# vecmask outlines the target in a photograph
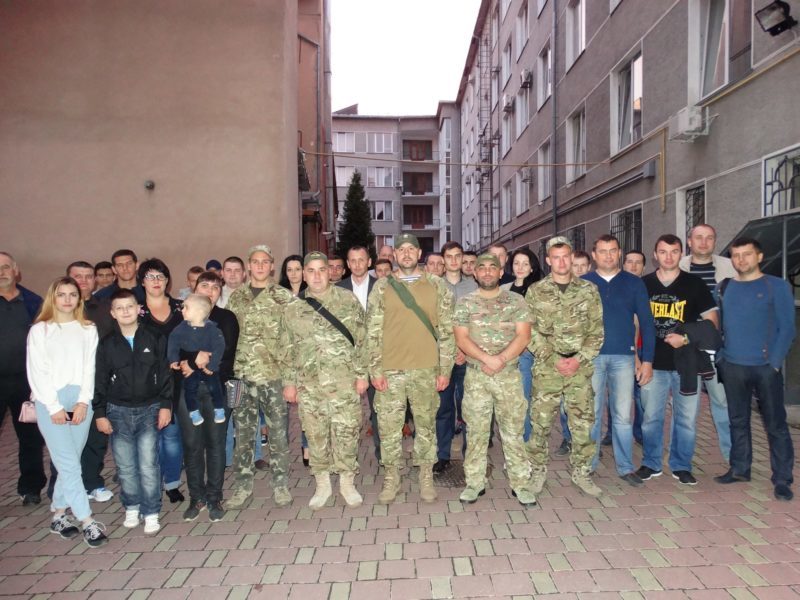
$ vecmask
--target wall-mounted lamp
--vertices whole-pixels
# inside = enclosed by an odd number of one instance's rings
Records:
[[[155,186],[155,182],[151,180],[147,180],[144,184],[145,190],[146,188],[149,192],[150,191],[154,190]]]
[[[764,32],[768,33],[772,36],[776,36],[794,26],[798,23],[790,14],[790,7],[788,3],[783,0],[775,0],[763,8],[755,12],[755,17]]]

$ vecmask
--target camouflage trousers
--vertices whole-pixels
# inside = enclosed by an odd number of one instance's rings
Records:
[[[464,397],[462,403],[462,413],[469,432],[469,440],[464,465],[467,486],[474,489],[484,489],[486,482],[487,452],[493,411],[500,429],[504,455],[510,484],[514,490],[524,488],[530,479],[530,463],[522,437],[527,405],[522,386],[521,375],[516,365],[507,365],[500,373],[491,376],[469,363],[464,385]]]
[[[569,460],[573,470],[585,473],[590,472],[595,446],[591,439],[591,430],[594,424],[594,396],[591,380],[593,369],[590,365],[581,367],[576,374],[570,377],[561,376],[556,370],[551,360],[548,365],[537,362],[534,368],[534,392],[530,412],[532,432],[528,447],[531,463],[534,470],[546,470],[549,459],[548,444],[552,425],[560,407],[562,396],[572,438],[572,448]]]
[[[258,384],[246,380],[240,406],[233,411],[236,427],[236,447],[234,457],[235,476],[234,491],[242,489],[252,492],[254,472],[254,446],[252,442],[258,432],[259,426],[259,409],[263,412],[268,430],[269,458],[271,473],[271,481],[273,489],[288,486],[289,454],[287,433],[288,411],[287,404],[282,396],[282,386],[280,381],[272,381]]]
[[[299,413],[303,429],[308,440],[310,469],[313,475],[324,472],[341,473],[356,473],[358,469],[358,446],[361,421],[361,400],[355,390],[354,380],[338,377],[327,377],[322,373],[316,381],[302,381],[298,386]]]
[[[402,455],[402,430],[405,420],[407,398],[409,402],[415,425],[414,462],[418,466],[436,463],[437,445],[435,426],[435,416],[439,406],[439,396],[436,390],[437,367],[404,371],[386,371],[385,375],[388,382],[388,390],[384,392],[376,391],[374,405],[377,413],[381,440],[381,454],[384,465],[391,466],[400,466]]]

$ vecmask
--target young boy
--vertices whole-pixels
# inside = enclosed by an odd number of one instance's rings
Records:
[[[166,356],[166,340],[159,332],[138,323],[139,305],[133,293],[127,289],[119,289],[111,297],[111,314],[118,326],[98,343],[96,355],[96,378],[93,404],[98,430],[111,436],[112,453],[118,470],[121,489],[121,500],[125,508],[124,527],[133,528],[139,524],[141,512],[144,517],[146,535],[155,533],[160,530],[159,517],[161,506],[161,476],[158,447],[158,431],[170,424],[171,414],[173,382]]]
[[[198,294],[191,294],[184,301],[182,309],[184,320],[169,335],[167,355],[171,368],[179,370],[181,352],[190,353],[201,351],[212,353],[207,368],[196,370],[188,377],[183,380],[184,391],[186,406],[194,426],[200,426],[204,421],[198,407],[197,394],[200,382],[204,381],[211,396],[214,408],[214,423],[225,423],[224,398],[221,383],[218,373],[220,362],[225,349],[224,337],[216,325],[207,319],[213,307],[209,298]]]

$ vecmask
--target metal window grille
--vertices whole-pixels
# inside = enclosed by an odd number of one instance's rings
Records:
[[[574,250],[578,250],[585,251],[585,224],[581,224],[568,230],[565,235],[569,240]]]
[[[627,252],[633,250],[641,251],[642,247],[642,211],[641,207],[635,207],[611,214],[611,234],[615,236],[619,241],[623,252]]]
[[[705,186],[699,186],[685,190],[685,217],[686,235],[687,239],[691,229],[696,226],[705,223]]]

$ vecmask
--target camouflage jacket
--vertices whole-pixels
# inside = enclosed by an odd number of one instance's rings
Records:
[[[442,278],[423,272],[421,277],[427,279],[436,289],[437,303],[437,312],[436,319],[431,319],[438,336],[438,375],[449,377],[454,363],[456,346],[453,331],[453,308],[454,302],[453,295]],[[391,294],[395,294],[389,285],[388,278],[381,278],[375,284],[369,298],[367,317],[367,350],[369,373],[371,377],[384,377],[384,370],[382,356],[384,329],[384,316],[385,306],[384,299],[388,287]],[[419,319],[409,309],[407,319]],[[397,279],[402,286],[407,284]]]
[[[323,316],[304,300],[291,303],[284,311],[281,332],[281,351],[284,356],[282,378],[284,387],[316,379],[321,375],[342,380],[367,379],[367,369],[364,346],[366,336],[365,313],[355,294],[345,289],[332,285],[320,296],[313,296],[307,288],[305,293],[318,301],[348,329],[354,340],[355,346]]]
[[[231,294],[227,306],[236,316],[240,327],[240,332],[234,366],[235,376],[256,383],[279,380],[281,376],[281,361],[283,357],[279,351],[281,340],[281,321],[283,313],[287,306],[297,301],[288,290],[270,281],[265,289],[254,299],[249,285],[243,285]]]
[[[532,336],[529,348],[536,358],[537,363],[554,362],[559,354],[577,353],[582,365],[588,365],[598,355],[604,339],[604,331],[602,313],[602,302],[596,286],[587,280],[573,277],[563,294],[552,278],[552,274],[548,276],[530,287],[525,295],[532,314]]]

